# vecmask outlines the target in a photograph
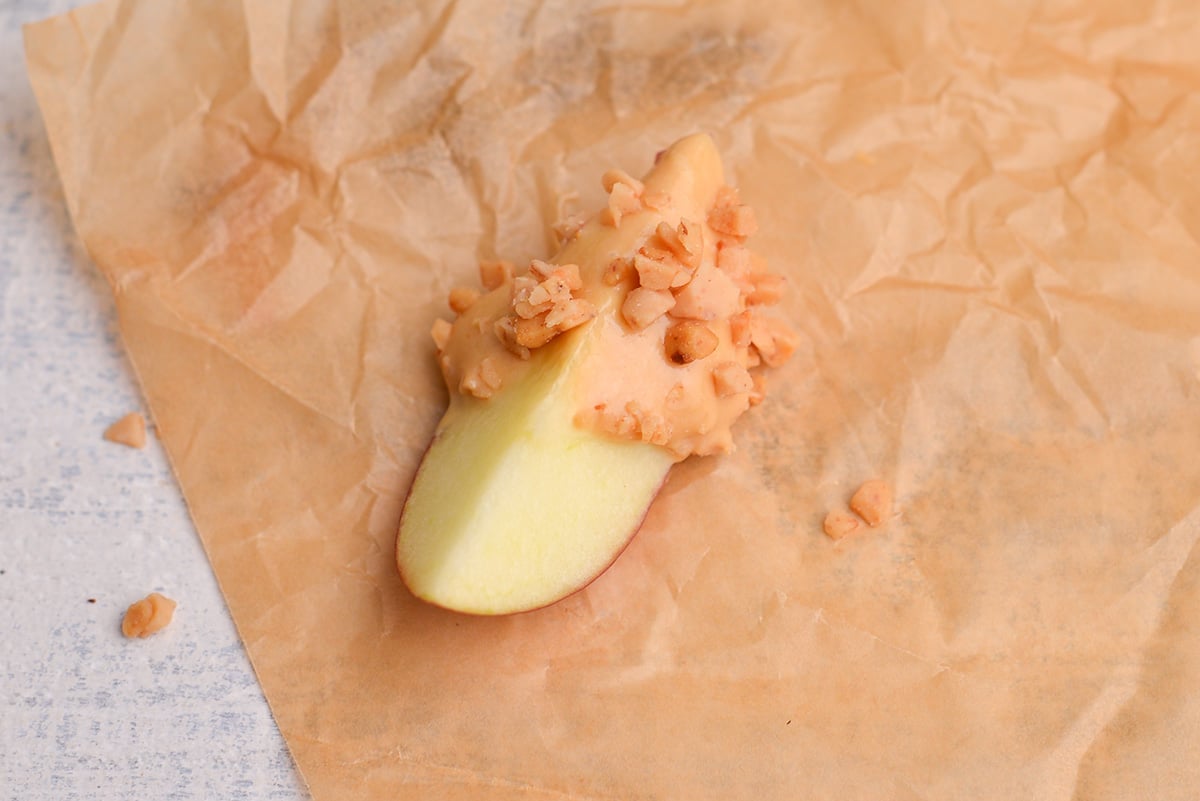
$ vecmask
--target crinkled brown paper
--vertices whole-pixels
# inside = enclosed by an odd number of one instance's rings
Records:
[[[77,230],[115,290],[125,340],[204,543],[281,729],[316,799],[1188,799],[1200,795],[1200,10],[1192,2],[640,2],[274,2],[110,0],[28,28],[28,61]],[[739,422],[737,454],[678,466],[628,551],[589,589],[543,611],[501,619],[473,619],[424,606],[405,593],[392,562],[400,502],[445,401],[427,333],[452,284],[473,281],[477,258],[546,256],[559,213],[597,207],[604,168],[643,172],[658,149],[693,130],[711,131],[763,228],[757,244],[794,287],[784,306],[805,339],[798,356],[773,378],[767,403]],[[887,528],[834,544],[820,532],[822,515],[875,474],[893,482],[903,514]]]

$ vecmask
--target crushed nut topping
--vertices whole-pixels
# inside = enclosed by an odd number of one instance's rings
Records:
[[[642,210],[642,197],[644,190],[644,184],[621,170],[611,170],[602,175],[602,184],[609,197],[606,222],[614,227],[618,227],[625,215],[633,214]]]
[[[762,273],[763,274],[752,274],[749,278],[753,288],[746,296],[746,304],[751,305],[775,305],[781,300],[786,279],[779,275]]]
[[[685,321],[674,324],[667,329],[664,340],[665,352],[669,361],[677,365],[685,365],[711,355],[716,349],[719,343],[717,335],[702,323],[694,321]]]
[[[662,210],[670,206],[671,200],[669,194],[659,191],[648,191],[643,193],[642,200],[644,205],[648,208],[656,210]]]
[[[684,264],[672,253],[668,250],[651,244],[647,244],[640,248],[635,255],[634,260],[638,257],[661,264],[671,273],[670,288],[675,289],[685,286],[692,278],[691,268]]]
[[[642,287],[638,287],[630,291],[622,305],[622,315],[628,324],[635,330],[643,330],[673,307],[675,303],[675,297],[667,290],[653,290]]]
[[[715,231],[742,239],[750,236],[757,231],[757,225],[756,218],[752,210],[746,205],[726,208],[716,209],[709,216],[709,224]]]
[[[516,318],[510,314],[497,319],[493,326],[494,334],[509,352],[523,360],[528,360],[531,356],[530,348],[520,344],[517,339]]]
[[[444,352],[452,331],[452,325],[449,321],[439,318],[434,321],[430,332],[436,348],[439,353]]]
[[[491,291],[496,289],[513,280],[514,270],[512,263],[505,260],[497,260],[495,261],[480,261],[479,268],[481,283],[486,290]]]
[[[461,392],[483,399],[489,398],[502,387],[502,379],[491,357],[486,357],[462,378],[459,388]]]
[[[777,318],[767,318],[757,315],[750,315],[750,336],[752,349],[757,352],[763,363],[771,367],[780,366],[788,360],[795,351],[797,344],[796,338],[790,327]]]
[[[123,635],[128,638],[145,638],[163,629],[171,622],[176,605],[175,601],[158,593],[151,594],[129,606],[123,618],[121,627]]]
[[[146,425],[145,418],[139,412],[133,412],[124,416],[109,426],[103,434],[104,439],[119,444],[138,449],[144,448],[146,441]]]
[[[620,226],[621,221],[624,216],[636,213],[642,209],[641,201],[635,190],[625,183],[616,183],[609,194],[607,222],[614,227]]]
[[[643,194],[645,188],[643,182],[635,178],[623,170],[613,169],[605,172],[601,178],[601,183],[605,192],[611,193],[617,184],[624,184],[634,191],[639,196]]]
[[[708,216],[708,224],[715,231],[721,234],[725,234],[740,240],[753,235],[757,230],[757,222],[753,210],[748,206],[741,204],[735,190],[725,186],[718,194],[717,200]]]
[[[892,492],[888,484],[881,480],[875,479],[866,482],[854,493],[849,502],[850,509],[858,515],[871,527],[878,527],[891,516],[893,499]]]
[[[766,379],[765,375],[760,372],[752,374],[753,390],[750,392],[749,399],[750,406],[757,406],[765,399]]]
[[[754,382],[748,370],[740,364],[734,361],[726,361],[715,366],[712,373],[715,390],[718,396],[723,398],[741,394],[749,394],[754,388]]]
[[[546,319],[547,314],[545,313],[529,318],[518,318],[514,321],[516,341],[519,345],[532,350],[543,346],[556,336],[557,332],[547,324]]]
[[[703,249],[703,242],[701,228],[696,224],[682,219],[676,228],[672,228],[665,222],[660,222],[656,229],[656,236],[675,257],[687,268],[694,269],[699,264]]]
[[[726,245],[722,243],[717,252],[717,267],[731,278],[740,283],[748,279],[751,265],[750,251],[744,247],[736,245]]]
[[[724,185],[718,189],[714,199],[713,208],[722,208],[732,206],[740,205],[740,197],[737,189],[728,185]]]
[[[744,348],[749,346],[751,341],[750,332],[750,314],[746,310],[730,316],[730,328],[732,344],[738,348]]]
[[[499,319],[494,328],[497,338],[513,353],[522,359],[529,359],[530,350],[543,346],[558,335],[582,324],[595,316],[595,309],[590,302],[577,296],[583,285],[579,267],[573,264],[557,265],[540,260],[532,260],[528,274],[512,279],[511,313]]]
[[[697,269],[696,274],[676,295],[676,305],[670,313],[674,317],[709,321],[726,318],[738,312],[743,304],[743,297],[738,285],[718,270],[708,265],[704,265]]]
[[[614,258],[606,268],[602,276],[602,282],[608,286],[615,286],[623,282],[629,277],[633,270],[630,260],[622,258]]]
[[[448,304],[450,308],[456,315],[460,315],[466,311],[477,301],[480,296],[478,291],[468,287],[456,287],[450,290],[448,298]]]
[[[599,409],[599,425],[602,430],[619,437],[636,439],[656,445],[665,446],[669,443],[672,433],[670,425],[663,416],[645,409],[638,402],[634,401],[626,404],[622,411],[610,412],[603,408]]]
[[[577,238],[586,222],[586,218],[581,215],[573,214],[564,218],[554,225],[552,229],[556,240],[560,245],[570,240]]]
[[[840,510],[833,510],[828,513],[823,522],[823,528],[826,535],[834,540],[839,540],[852,533],[860,527],[859,520],[847,512]]]
[[[557,305],[546,313],[545,320],[546,325],[560,332],[572,329],[580,325],[595,316],[595,309],[587,300],[571,298]]]
[[[676,276],[683,276],[683,281],[686,281],[686,271],[679,265],[671,261],[655,259],[641,253],[634,255],[633,263],[638,276],[640,286],[652,290],[665,290],[678,285]]]

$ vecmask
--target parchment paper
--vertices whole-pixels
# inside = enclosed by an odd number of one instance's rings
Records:
[[[204,543],[275,716],[316,799],[1196,799],[1200,785],[1200,119],[1200,10],[1194,2],[482,2],[110,0],[27,28],[27,57],[75,225],[116,294],[124,339]],[[589,589],[543,611],[498,620],[462,617],[415,602],[396,577],[392,548],[401,500],[445,401],[427,333],[450,285],[474,280],[476,258],[546,256],[559,212],[595,209],[604,168],[643,172],[659,148],[695,129],[712,132],[763,227],[757,246],[792,282],[784,307],[805,339],[798,356],[772,379],[768,400],[737,425],[738,453],[677,467],[631,548]],[[822,515],[873,475],[894,483],[902,515],[887,528],[834,544],[821,534]]]

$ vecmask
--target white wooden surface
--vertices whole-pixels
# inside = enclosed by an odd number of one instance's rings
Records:
[[[0,669],[0,800],[303,799],[307,796],[269,712],[157,440],[140,452],[101,440],[107,423],[143,405],[117,335],[114,307],[106,287],[71,230],[41,121],[25,72],[20,25],[70,9],[67,0],[0,0]],[[145,641],[126,641],[118,629],[126,605],[157,589],[180,603],[172,627]]]

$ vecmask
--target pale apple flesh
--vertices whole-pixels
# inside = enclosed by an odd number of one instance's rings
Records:
[[[658,445],[615,438],[577,425],[580,372],[587,369],[590,322],[534,352],[521,379],[485,401],[456,393],[418,470],[403,511],[397,545],[397,560],[402,578],[414,595],[435,605],[467,613],[489,615],[513,613],[546,606],[587,585],[612,563],[636,532],[676,457]],[[669,193],[677,206],[701,217],[723,180],[719,157],[709,137],[694,135],[672,146],[646,178],[646,188]],[[628,253],[642,233],[632,225],[613,227],[594,220],[554,259],[558,263],[577,263],[585,275],[598,276],[615,254]],[[603,288],[592,294],[600,316],[615,314],[620,301],[616,289]]]
[[[633,535],[672,463],[671,455],[657,446],[611,439],[580,428],[572,423],[573,408],[561,383],[570,371],[550,362],[520,386],[487,401],[472,401],[469,409],[455,408],[439,431],[420,468],[405,509],[398,552],[401,574],[415,595],[440,606],[476,614],[501,614],[545,606],[585,585],[611,563]]]

